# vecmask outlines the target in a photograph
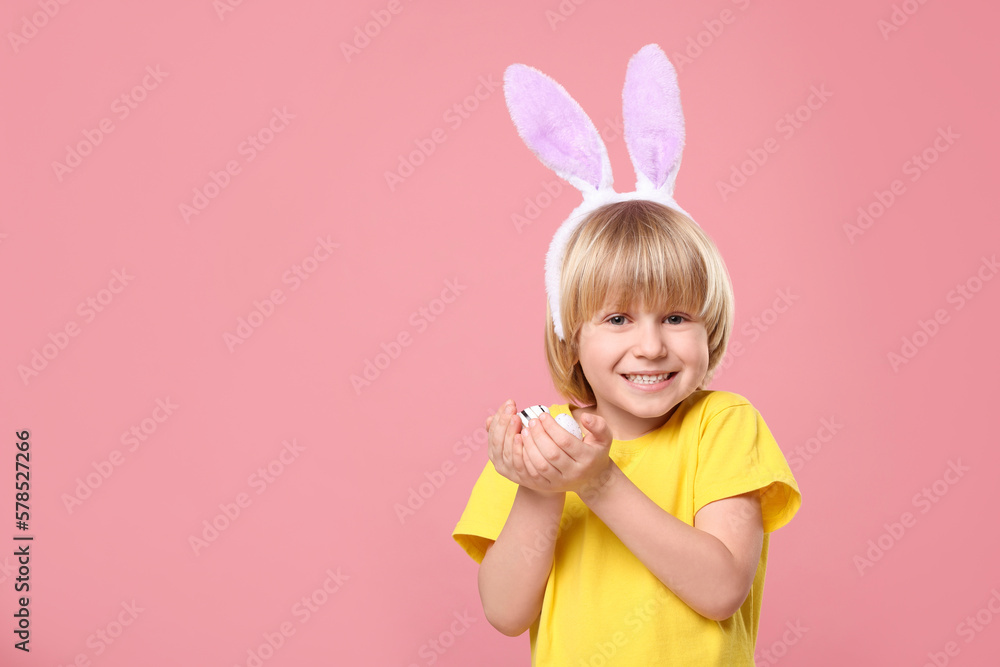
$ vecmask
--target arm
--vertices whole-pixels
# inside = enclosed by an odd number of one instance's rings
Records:
[[[660,581],[696,612],[712,620],[723,620],[730,617],[744,602],[753,583],[763,543],[763,525],[758,491],[710,502],[698,511],[692,527],[661,508],[640,490],[607,455],[612,438],[606,422],[598,416],[584,415],[584,426],[591,432],[582,441],[571,436],[546,415],[541,415],[527,431],[521,434],[525,450],[534,457],[543,456],[545,464],[534,466],[541,476],[532,476],[531,483],[544,490],[577,492],[590,509],[616,534],[623,543]]]
[[[509,399],[497,413],[487,419],[490,459],[498,473],[519,485],[508,517],[497,539],[487,550],[480,564],[478,576],[480,594],[486,619],[498,630],[508,636],[520,636],[539,616],[546,583],[552,567],[554,550],[566,494],[557,490],[540,488],[531,480],[539,478],[536,465],[546,465],[545,460],[539,451],[526,452],[520,435],[521,421],[513,401]]]
[[[605,485],[583,497],[590,508],[619,538],[630,551],[666,586],[694,610],[707,618],[718,621],[731,617],[744,602],[752,586],[762,549],[763,533],[759,495],[755,491],[709,503],[699,510],[692,527],[659,507],[613,464]]]
[[[490,624],[506,636],[518,636],[530,627],[539,616],[545,587],[552,565],[555,542],[565,499],[565,493],[547,494],[520,485],[517,491],[512,508],[504,527],[494,544],[488,549],[480,565],[478,576],[479,589],[485,615]]]

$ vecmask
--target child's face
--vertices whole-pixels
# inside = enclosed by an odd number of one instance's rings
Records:
[[[582,326],[579,335],[579,350],[581,367],[596,397],[596,407],[591,411],[603,417],[608,423],[616,440],[631,440],[662,426],[677,405],[695,391],[707,373],[709,356],[707,332],[703,322],[696,320],[694,314],[673,310],[630,307],[623,311],[609,307],[599,311]]]

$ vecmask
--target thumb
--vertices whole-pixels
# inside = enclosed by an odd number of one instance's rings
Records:
[[[587,429],[587,433],[583,440],[584,442],[604,447],[609,447],[613,439],[613,435],[606,421],[598,415],[586,414],[581,417],[582,425]]]

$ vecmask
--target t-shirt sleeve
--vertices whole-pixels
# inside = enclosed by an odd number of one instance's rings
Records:
[[[779,529],[790,521],[801,505],[800,491],[784,456],[759,412],[752,405],[746,403],[726,407],[710,417],[704,426],[699,442],[697,467],[694,485],[694,513],[710,502],[756,490],[760,490],[760,497],[764,532],[769,533]]]
[[[452,534],[454,539],[477,563],[481,563],[487,549],[498,537],[512,508],[518,485],[499,474],[495,469],[491,461],[487,461],[486,466],[475,484],[464,511]]]

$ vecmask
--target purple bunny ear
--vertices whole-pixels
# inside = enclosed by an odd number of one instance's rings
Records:
[[[672,194],[674,180],[679,167],[684,140],[684,120],[681,107],[676,72],[664,52],[654,43],[641,48],[629,61],[623,93],[623,114],[626,142],[637,176],[637,189],[664,189],[667,195]]]
[[[612,182],[610,165],[606,148],[593,123],[576,101],[572,99],[563,87],[544,73],[524,65],[516,64],[508,67],[504,75],[504,91],[510,115],[521,138],[548,168],[583,192],[590,192],[610,187]]]

